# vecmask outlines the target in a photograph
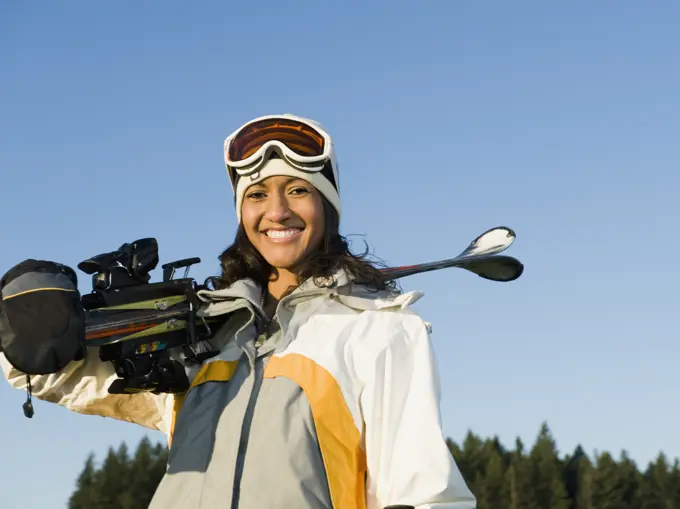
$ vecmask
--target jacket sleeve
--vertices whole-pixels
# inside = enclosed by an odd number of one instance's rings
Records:
[[[171,395],[154,395],[150,393],[141,393],[130,395],[113,395],[108,393],[109,384],[117,378],[112,365],[99,359],[96,349],[89,349],[84,360],[72,362],[55,374],[31,376],[32,395],[37,399],[58,404],[77,413],[102,416],[135,423],[150,429],[163,431],[167,436],[170,430],[173,400]],[[2,353],[0,353],[0,366],[6,379],[13,388],[25,390],[28,386],[26,375],[13,367]]]
[[[417,509],[475,509],[476,501],[462,476],[448,447],[442,430],[440,410],[440,383],[428,329],[423,321],[415,314],[398,313],[400,325],[389,329],[399,329],[390,338],[386,345],[376,353],[371,369],[372,375],[365,385],[362,394],[362,410],[365,422],[365,442],[367,466],[367,509],[382,509],[392,506],[411,506]]]

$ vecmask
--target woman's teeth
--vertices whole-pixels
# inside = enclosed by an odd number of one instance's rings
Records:
[[[295,228],[284,230],[267,230],[266,235],[271,238],[278,239],[287,238],[295,236],[299,234],[303,230]]]

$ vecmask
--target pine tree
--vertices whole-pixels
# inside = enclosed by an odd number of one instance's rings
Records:
[[[517,438],[515,442],[515,449],[510,455],[510,461],[505,474],[504,485],[504,493],[508,509],[523,509],[527,508],[530,501],[529,497],[529,493],[531,485],[530,472],[530,464],[528,459],[524,453],[524,446],[521,439]]]
[[[150,503],[154,493],[161,479],[165,469],[165,454],[158,450],[154,450],[148,437],[143,437],[137,447],[131,467],[131,480],[129,488],[130,499],[135,503],[123,509],[146,509]],[[161,475],[158,474],[161,469]]]
[[[85,465],[76,482],[76,488],[74,492],[71,496],[68,502],[68,509],[91,509],[98,506],[98,487],[97,472],[95,466],[94,455],[92,452],[86,459]]]
[[[121,499],[128,487],[127,482],[129,465],[125,462],[121,461],[127,458],[126,449],[116,451],[110,446],[106,457],[98,474],[99,479],[100,501],[97,509],[121,509]]]
[[[676,458],[672,467],[668,477],[669,479],[669,484],[671,488],[669,496],[673,503],[669,505],[669,509],[680,509],[680,461]]]
[[[164,445],[157,443],[152,452],[153,463],[151,476],[154,486],[158,485],[167,471],[168,453],[169,453],[168,448]]]
[[[462,453],[460,459],[460,466],[461,472],[468,484],[471,490],[475,493],[479,491],[479,486],[484,473],[485,462],[483,449],[484,443],[478,436],[469,431],[466,436],[463,442]]]
[[[117,481],[121,488],[117,500],[117,509],[136,509],[140,506],[136,502],[134,494],[130,488],[133,481],[133,471],[134,465],[131,461],[126,443],[122,442],[116,452],[116,458],[121,478]]]
[[[483,476],[478,484],[478,490],[475,494],[478,500],[478,509],[507,509],[507,504],[504,491],[505,479],[505,470],[503,457],[496,447],[491,447],[488,456],[488,460],[485,466],[485,471]]]
[[[543,423],[535,443],[530,453],[531,477],[531,499],[526,509],[569,509],[569,503],[562,475],[562,466],[559,459],[555,442],[546,423]]]
[[[566,459],[563,471],[563,479],[567,496],[570,503],[570,509],[581,509],[578,504],[579,496],[583,488],[583,469],[590,463],[580,444],[575,449],[573,454]],[[587,462],[583,462],[584,458]]]
[[[660,453],[655,462],[649,464],[642,477],[642,481],[640,487],[640,505],[641,509],[669,509],[673,507],[674,493],[673,495],[674,487],[670,485],[671,479],[668,462],[665,455]]]
[[[620,509],[638,509],[640,506],[639,494],[641,477],[637,466],[634,461],[630,458],[625,450],[621,454],[619,461],[619,472],[621,500]]]
[[[628,457],[625,451],[621,455],[621,459],[619,463],[607,452],[596,455],[596,460],[592,483],[592,501],[597,509],[635,509],[639,508],[638,499],[639,475],[636,465]]]
[[[594,477],[596,473],[593,464],[587,456],[582,456],[579,461],[578,470],[577,492],[575,496],[573,494],[573,505],[574,509],[597,509],[593,502],[593,489]]]

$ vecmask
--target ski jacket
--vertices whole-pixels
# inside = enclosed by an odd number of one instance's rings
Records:
[[[192,387],[183,395],[110,395],[106,389],[116,377],[110,364],[99,361],[96,350],[56,374],[31,377],[34,397],[59,404],[73,411],[129,421],[167,434],[170,445],[168,467],[149,509],[251,509],[274,508],[319,509],[382,509],[392,506],[412,506],[418,509],[474,509],[476,504],[449,450],[441,427],[439,379],[428,326],[410,306],[423,295],[418,292],[404,293],[373,292],[351,283],[342,271],[319,286],[309,280],[279,302],[276,312],[280,330],[260,345],[261,289],[246,279],[225,290],[200,292],[202,316],[231,315],[211,342],[220,349],[220,354],[187,371]],[[0,353],[0,363],[7,379],[13,387],[25,389],[26,377],[10,366]]]

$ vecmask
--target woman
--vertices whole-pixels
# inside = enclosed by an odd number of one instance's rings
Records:
[[[427,326],[410,307],[421,295],[413,293],[402,294],[382,279],[380,271],[362,258],[351,254],[339,230],[340,206],[338,170],[331,138],[318,123],[288,114],[258,118],[237,129],[225,142],[225,161],[233,189],[239,226],[234,244],[221,255],[222,272],[214,290],[201,291],[203,316],[230,315],[211,343],[220,353],[195,368],[186,368],[192,386],[183,396],[139,394],[124,397],[107,394],[108,381],[116,378],[110,367],[97,361],[94,352],[55,375],[32,378],[34,395],[82,413],[104,415],[165,431],[171,442],[168,469],[150,505],[150,509],[277,508],[383,509],[400,507],[466,509],[476,505],[447,447],[440,423],[438,378]],[[1,359],[6,376],[14,386],[23,388],[24,377]]]

